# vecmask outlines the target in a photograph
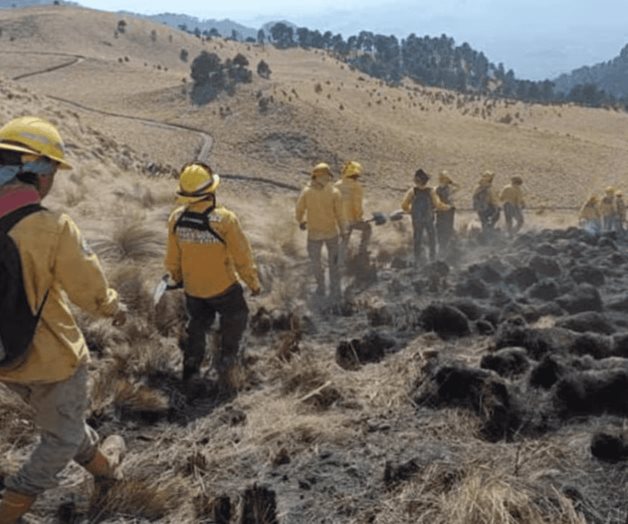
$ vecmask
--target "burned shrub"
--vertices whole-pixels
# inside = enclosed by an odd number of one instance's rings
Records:
[[[561,268],[557,261],[553,258],[547,256],[543,256],[537,255],[532,258],[529,262],[529,266],[539,275],[547,277],[556,277],[560,276],[561,272]]]
[[[559,319],[556,323],[556,326],[582,333],[589,332],[610,335],[614,333],[615,329],[607,319],[603,315],[598,312],[592,311],[586,311]]]
[[[602,271],[595,267],[587,265],[579,265],[570,270],[570,277],[576,282],[580,284],[582,283],[597,286],[601,286],[605,284],[605,277]]]
[[[541,362],[532,369],[529,379],[529,384],[533,387],[545,389],[549,389],[568,372],[568,368],[561,363],[555,356],[547,355],[541,360]]]
[[[628,459],[628,444],[622,435],[612,435],[600,432],[593,435],[591,442],[590,449],[593,456],[602,461],[613,463]]]
[[[427,331],[435,331],[441,338],[446,340],[454,338],[469,336],[471,332],[468,319],[460,310],[447,304],[433,303],[420,313],[419,320],[419,324]]]
[[[559,413],[564,418],[585,415],[597,415],[608,413],[623,416],[628,415],[628,397],[625,393],[628,387],[628,370],[605,370],[601,371],[588,371],[572,373],[563,378],[557,383],[553,396],[553,402]]]
[[[350,341],[341,341],[336,350],[336,361],[343,369],[352,370],[358,369],[363,364],[381,361],[385,355],[385,350],[393,347],[397,343],[394,340],[383,336],[375,332],[371,332],[361,339],[354,339]]]
[[[520,425],[520,417],[517,410],[513,404],[510,393],[505,383],[492,372],[483,370],[451,365],[439,368],[428,381],[420,386],[415,400],[419,405],[423,404],[433,407],[457,407],[467,409],[479,416],[482,422],[481,435],[489,441],[493,442],[510,437]]]
[[[513,347],[500,349],[494,353],[483,356],[481,360],[480,367],[483,369],[493,370],[502,377],[513,378],[526,372],[530,365],[525,348]]]
[[[506,282],[511,285],[517,287],[520,291],[524,291],[530,287],[538,281],[538,277],[535,271],[529,267],[520,267],[515,269],[507,275]]]
[[[571,314],[581,313],[587,311],[602,311],[603,307],[602,299],[598,290],[590,284],[581,284],[570,293],[564,295],[558,298],[556,301],[564,310]]]

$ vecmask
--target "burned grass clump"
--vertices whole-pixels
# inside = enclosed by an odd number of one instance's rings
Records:
[[[344,369],[349,370],[355,370],[368,363],[377,363],[384,359],[387,350],[393,348],[396,344],[395,340],[375,332],[371,332],[361,339],[353,339],[349,341],[344,340],[339,343],[336,350],[336,363]]]
[[[416,404],[434,408],[453,407],[467,409],[479,416],[482,422],[481,433],[482,437],[492,442],[511,438],[522,425],[522,416],[520,410],[507,385],[501,378],[489,371],[452,365],[438,367],[426,381],[420,383],[415,395]]]

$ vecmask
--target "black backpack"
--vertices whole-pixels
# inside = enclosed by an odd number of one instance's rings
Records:
[[[8,234],[11,229],[25,217],[45,209],[36,203],[21,208],[5,216],[0,219],[0,369],[13,367],[25,359],[28,350],[32,342],[36,328],[48,295],[47,292],[37,312],[33,314],[27,298],[23,280],[21,258],[16,244]]]
[[[412,203],[411,214],[414,223],[424,223],[433,221],[434,213],[434,207],[432,199],[432,189],[428,187],[420,188],[414,187],[414,197]]]
[[[210,222],[209,217],[216,207],[210,207],[204,212],[197,212],[186,210],[183,212],[174,225],[174,232],[176,233],[177,229],[182,228],[192,229],[200,231],[207,231],[222,244],[226,245],[225,241],[218,232],[213,229]]]

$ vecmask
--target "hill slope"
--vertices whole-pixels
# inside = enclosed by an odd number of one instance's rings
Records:
[[[220,171],[275,177],[287,183],[303,183],[300,173],[319,160],[329,160],[337,170],[345,159],[355,158],[366,164],[368,187],[393,197],[410,183],[411,173],[420,165],[433,172],[447,168],[462,184],[465,203],[480,172],[491,168],[498,173],[497,185],[505,183],[512,174],[524,175],[533,204],[576,205],[597,185],[622,184],[621,171],[628,160],[628,149],[621,138],[628,129],[628,118],[625,114],[571,107],[548,107],[482,99],[413,86],[390,88],[357,73],[324,54],[296,49],[285,51],[218,40],[204,42],[188,34],[142,20],[129,20],[125,32],[114,38],[119,15],[82,9],[59,7],[4,11],[0,15],[0,22],[5,29],[0,64],[6,76],[38,70],[47,59],[60,64],[69,57],[47,58],[36,55],[42,51],[84,56],[80,63],[46,74],[24,78],[24,83],[44,92],[94,108],[200,128],[211,134],[215,142],[212,160]],[[180,49],[188,49],[190,60],[202,50],[218,53],[224,60],[242,52],[254,67],[263,58],[273,70],[270,82],[257,77],[232,97],[225,96],[205,107],[192,106],[182,81],[189,73],[189,65],[179,58]],[[90,121],[110,132],[120,133],[128,143],[161,162],[182,164],[200,147],[197,139],[157,136],[148,149],[144,126],[98,117]],[[273,98],[266,112],[259,112],[259,97]]]
[[[628,45],[623,48],[618,56],[609,61],[591,66],[582,67],[575,70],[568,74],[562,75],[554,80],[557,91],[567,93],[577,85],[592,84],[608,93],[613,95],[618,98],[628,98]]]

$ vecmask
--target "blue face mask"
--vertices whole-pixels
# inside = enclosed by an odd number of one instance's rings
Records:
[[[54,174],[58,167],[57,163],[45,157],[41,157],[31,162],[28,162],[22,165],[12,165],[0,166],[0,186],[4,185],[13,180],[18,174],[26,173],[40,176],[50,176]]]
[[[12,180],[21,172],[22,166],[0,166],[0,186],[4,185]]]
[[[22,173],[28,173],[36,175],[50,176],[54,174],[58,167],[58,163],[49,159],[45,157],[40,157],[33,161],[25,163],[22,167],[21,170]]]

